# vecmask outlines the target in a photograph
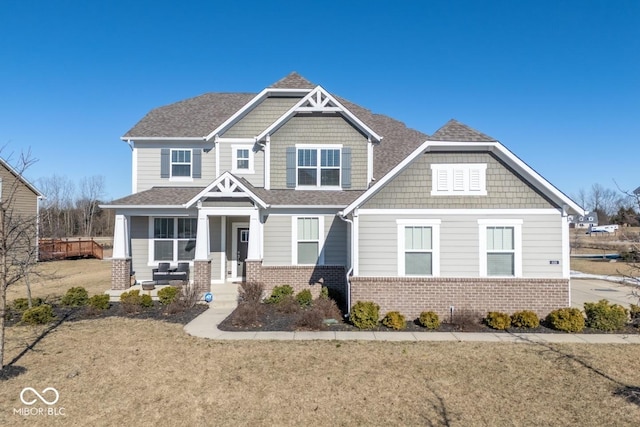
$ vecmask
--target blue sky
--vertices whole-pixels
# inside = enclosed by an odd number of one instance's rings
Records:
[[[614,179],[626,191],[640,186],[638,167],[640,148],[640,2],[636,1],[365,1],[111,1],[107,2],[4,0],[0,4],[0,144],[3,156],[29,149],[39,161],[25,173],[31,181],[58,174],[78,183],[85,176],[104,175],[106,183],[105,200],[122,197],[131,192],[130,149],[119,138],[151,109],[207,92],[257,92],[294,70],[332,92],[378,113],[386,114],[430,135],[452,117],[497,139],[566,194],[572,195],[596,183],[615,189]]]

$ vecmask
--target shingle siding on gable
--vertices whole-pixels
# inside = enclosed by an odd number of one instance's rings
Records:
[[[13,213],[24,218],[35,218],[37,214],[37,195],[20,180],[16,178],[13,174],[2,166],[0,166],[0,175],[2,188],[1,191],[2,199],[6,200],[11,197],[12,189],[15,186],[12,203]]]
[[[206,186],[217,177],[215,166],[215,148],[207,151],[203,150],[201,154],[201,178],[190,181],[171,181],[167,178],[161,178],[161,150],[164,148],[203,148],[202,145],[194,146],[193,142],[166,141],[140,142],[135,142],[137,153],[137,192],[143,191],[155,186]]]
[[[271,136],[271,189],[286,189],[286,148],[301,144],[342,144],[342,146],[351,148],[351,190],[367,189],[367,139],[343,118],[338,116],[309,115],[309,116],[295,116]]]
[[[363,208],[390,209],[408,208],[437,209],[525,209],[536,209],[555,208],[552,204],[516,175],[492,155],[488,153],[428,153],[423,155],[405,170],[363,206]],[[431,196],[432,183],[431,170],[431,164],[445,164],[468,163],[487,163],[486,180],[487,196]]]
[[[233,173],[248,180],[253,186],[260,187],[264,187],[264,152],[262,148],[259,144],[254,144],[253,150],[257,149],[260,151],[253,151],[254,165],[254,174],[242,173]],[[233,167],[233,145],[245,145],[240,143],[234,143],[222,142],[218,145],[220,152],[219,151],[220,161],[220,168],[222,172],[227,171],[232,171]]]
[[[300,100],[300,97],[272,97],[266,99],[256,107],[237,123],[221,135],[221,137],[232,138],[254,137],[259,134],[286,112],[297,102]]]

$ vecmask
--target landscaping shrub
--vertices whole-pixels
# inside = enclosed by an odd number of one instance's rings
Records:
[[[176,287],[172,286],[166,286],[159,290],[157,294],[159,301],[162,305],[168,305],[175,301],[178,297],[181,290]]]
[[[349,319],[354,326],[360,329],[369,329],[377,326],[379,318],[379,305],[373,302],[367,301],[359,301],[352,307]]]
[[[583,330],[585,326],[585,320],[581,311],[576,308],[561,308],[550,312],[546,318],[546,322],[553,328],[557,330],[569,332],[579,332]]]
[[[151,296],[147,294],[143,294],[140,298],[140,305],[145,308],[148,308],[153,307],[154,304]]]
[[[89,300],[88,293],[85,288],[81,287],[73,287],[68,289],[61,301],[61,305],[77,307],[87,305]]]
[[[264,291],[264,285],[259,282],[243,282],[239,290],[239,300],[243,302],[252,302],[259,303],[262,299]]]
[[[28,299],[26,298],[17,298],[12,302],[11,306],[15,311],[22,312],[28,309]],[[32,307],[36,307],[42,305],[45,301],[41,298],[32,298]]]
[[[535,328],[539,327],[540,321],[536,313],[532,311],[528,310],[522,310],[514,313],[511,317],[511,323],[513,327],[520,328]]]
[[[584,309],[586,316],[586,326],[603,331],[609,331],[620,330],[626,325],[628,318],[627,310],[622,306],[615,304],[610,304],[607,300],[603,299],[596,303],[584,303]]]
[[[121,306],[126,313],[131,313],[139,311],[142,305],[141,298],[139,290],[132,290],[127,292],[123,292],[120,297]]]
[[[322,285],[319,297],[321,299],[329,299],[329,291],[328,287]]]
[[[324,316],[321,310],[317,308],[313,307],[306,310],[302,310],[296,318],[295,323],[296,328],[302,328],[312,330],[320,330],[324,328]]]
[[[420,325],[428,329],[436,329],[440,326],[440,322],[439,317],[436,312],[430,311],[422,312],[421,311],[418,321]]]
[[[88,305],[93,309],[98,310],[105,310],[109,308],[110,304],[110,298],[108,294],[98,294],[90,297],[88,301]]]
[[[482,319],[482,315],[474,310],[466,309],[463,308],[454,310],[453,314],[450,318],[449,323],[457,329],[461,331],[477,329],[481,323]]]
[[[293,295],[286,295],[275,305],[276,311],[280,313],[285,313],[290,314],[299,312],[302,308]]]
[[[298,304],[302,307],[308,307],[310,306],[313,299],[311,292],[309,289],[305,289],[296,294],[295,298]]]
[[[382,324],[387,327],[397,330],[406,329],[406,321],[404,316],[400,312],[396,311],[391,311],[386,314],[382,321]]]
[[[23,313],[22,318],[22,322],[32,325],[39,325],[46,324],[54,320],[55,318],[53,311],[51,306],[47,304],[44,304],[28,309]]]
[[[488,312],[485,318],[485,323],[490,327],[494,329],[501,330],[505,330],[511,326],[511,317],[507,313],[499,312]]]
[[[339,320],[342,318],[342,314],[335,301],[329,298],[320,298],[313,301],[310,308],[318,310],[322,313],[323,319],[332,319]]]
[[[242,327],[246,327],[259,326],[259,318],[262,313],[262,305],[258,302],[244,302],[239,304],[233,313],[231,321],[234,326]]]
[[[283,285],[277,286],[272,290],[271,296],[264,302],[276,304],[280,302],[284,299],[289,296],[293,296],[294,292],[293,288],[289,285]]]
[[[640,305],[630,304],[630,308],[629,312],[631,321],[634,325],[639,326],[640,326]]]

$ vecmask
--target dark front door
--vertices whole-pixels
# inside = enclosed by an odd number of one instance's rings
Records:
[[[249,228],[239,228],[237,236],[237,272],[238,276],[242,277],[246,277],[246,272],[245,261],[247,257],[248,250],[249,234]]]

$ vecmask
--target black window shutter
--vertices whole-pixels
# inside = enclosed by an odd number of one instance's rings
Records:
[[[287,188],[295,188],[296,184],[296,147],[286,147],[286,184]]]
[[[160,172],[161,178],[170,178],[170,149],[161,149],[161,163]]]
[[[351,147],[344,147],[342,150],[342,157],[341,161],[342,167],[342,188],[347,189],[351,188]]]
[[[202,156],[202,150],[200,149],[193,149],[193,169],[192,176],[194,179],[197,178],[201,178],[202,176],[201,172],[202,164],[201,158]]]

